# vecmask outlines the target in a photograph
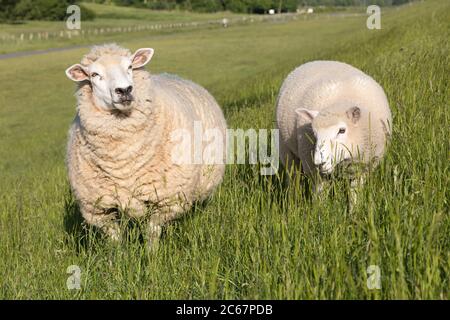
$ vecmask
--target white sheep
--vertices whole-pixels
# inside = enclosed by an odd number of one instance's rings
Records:
[[[207,198],[222,181],[225,168],[224,151],[226,124],[222,111],[213,97],[203,88],[191,82],[168,74],[152,75],[141,68],[151,60],[154,50],[149,48],[139,49],[132,55],[130,51],[113,44],[93,47],[80,63],[66,69],[67,76],[78,83],[76,116],[69,133],[67,156],[68,173],[70,184],[83,216],[87,223],[99,227],[113,239],[120,239],[120,229],[117,217],[117,208],[134,218],[146,217],[148,224],[148,238],[150,247],[155,247],[165,224],[175,219],[191,208],[193,203]],[[173,139],[174,132],[184,132],[190,139],[194,134],[194,128],[199,123],[205,131],[211,129],[219,132],[219,138],[207,144],[196,145],[202,153],[207,148],[215,154],[216,162],[181,162],[174,158],[174,154],[194,154],[193,150],[180,150],[180,144]]]
[[[390,135],[392,122],[391,113],[385,93],[379,84],[373,79],[359,70],[347,64],[333,61],[314,61],[302,65],[289,74],[281,87],[277,102],[276,115],[277,125],[280,131],[280,159],[286,168],[301,166],[304,173],[315,178],[317,172],[324,176],[330,175],[339,164],[341,167],[357,163],[364,166],[370,163],[376,165],[384,154],[387,140]],[[352,183],[355,187],[358,182],[365,175],[361,175],[356,179],[352,179]],[[316,192],[321,189],[320,183],[316,183]]]

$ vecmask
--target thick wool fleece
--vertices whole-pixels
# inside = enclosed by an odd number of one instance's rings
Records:
[[[172,162],[172,153],[175,142],[171,140],[172,130],[185,129],[193,135],[194,121],[200,121],[204,130],[211,128],[220,129],[225,146],[226,124],[222,111],[214,99],[206,90],[191,82],[169,75],[151,75],[143,70],[134,70],[134,93],[135,99],[131,113],[126,115],[104,111],[93,104],[92,91],[89,83],[80,84],[77,94],[78,103],[76,117],[71,128],[67,152],[67,160],[69,179],[74,194],[79,203],[82,214],[87,222],[99,226],[104,226],[108,209],[119,207],[133,217],[142,217],[150,210],[152,216],[158,218],[152,222],[158,225],[163,225],[188,210],[193,203],[207,198],[222,181],[225,168],[225,164],[177,164]]]
[[[312,174],[315,169],[312,158],[314,151],[315,138],[310,122],[297,115],[295,110],[299,108],[321,111],[315,120],[316,126],[326,127],[330,125],[330,121],[339,120],[349,122],[350,120],[344,116],[347,109],[357,105],[361,110],[361,117],[357,125],[349,124],[349,136],[362,155],[362,161],[367,163],[382,157],[385,151],[386,140],[390,134],[392,121],[391,114],[387,99],[383,90],[377,82],[361,71],[347,64],[333,61],[314,61],[302,65],[289,74],[282,86],[277,101],[276,115],[277,125],[280,131],[280,155],[282,163],[288,167],[292,165],[301,166],[305,174]]]

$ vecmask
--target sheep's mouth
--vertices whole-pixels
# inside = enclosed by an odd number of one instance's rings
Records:
[[[114,107],[119,110],[128,110],[131,108],[133,101],[134,103],[134,98],[131,96],[126,96],[128,97],[121,98],[116,102],[114,102]]]
[[[130,105],[134,100],[135,99],[131,96],[126,96],[128,97],[122,98],[119,100],[121,104],[126,105]]]

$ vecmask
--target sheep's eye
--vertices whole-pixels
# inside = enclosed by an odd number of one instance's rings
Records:
[[[346,131],[346,129],[344,128],[340,128],[338,133],[340,134],[344,134]]]
[[[128,68],[128,70],[131,70],[132,69],[132,65],[131,64]]]
[[[100,75],[97,73],[93,73],[92,72],[91,77],[96,77]]]

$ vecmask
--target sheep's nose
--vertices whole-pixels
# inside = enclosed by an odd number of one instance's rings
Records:
[[[132,92],[133,88],[132,86],[129,86],[125,88],[116,88],[115,90],[116,94],[123,96],[128,95]]]
[[[318,161],[314,161],[314,164],[319,167],[320,167],[324,166],[326,162],[324,161],[320,161],[322,160]]]

